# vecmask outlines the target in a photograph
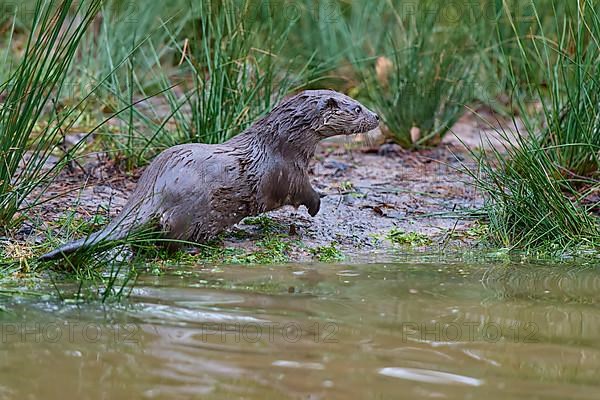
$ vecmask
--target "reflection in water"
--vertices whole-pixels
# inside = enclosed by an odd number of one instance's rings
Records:
[[[128,305],[105,307],[95,304],[77,306],[51,302],[33,302],[22,299],[4,300],[0,317],[0,398],[184,398],[245,399],[450,398],[485,398],[596,399],[600,384],[596,378],[600,365],[600,311],[595,307],[600,297],[600,273],[594,268],[549,267],[536,265],[486,266],[433,263],[405,264],[350,266],[302,266],[197,268],[182,276],[142,277]]]

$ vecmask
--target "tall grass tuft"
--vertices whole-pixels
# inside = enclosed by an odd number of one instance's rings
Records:
[[[219,2],[209,1],[195,7],[196,16],[192,20],[193,34],[189,39],[189,52],[184,59],[193,76],[193,86],[188,103],[192,111],[191,118],[178,118],[179,134],[190,141],[209,143],[219,143],[230,138],[271,108],[290,88],[289,76],[277,56],[285,42],[289,28],[275,18],[276,9],[266,8],[258,12],[253,1],[224,0]]]
[[[319,88],[324,84],[342,90],[355,86],[357,77],[350,64],[351,57],[367,58],[381,49],[381,43],[386,38],[388,23],[393,17],[393,9],[386,0],[380,0],[367,2],[338,0],[327,1],[300,0],[287,3],[283,14],[295,23],[290,31],[290,41],[296,45],[283,48],[284,55],[294,59],[299,53],[304,60],[309,60],[311,77],[310,83]]]
[[[99,9],[100,0],[92,0],[76,3],[71,0],[58,1],[52,0],[38,0],[33,11],[31,27],[22,58],[15,70],[0,88],[4,98],[0,111],[0,217],[0,227],[5,230],[15,222],[15,216],[19,211],[32,205],[25,200],[29,195],[64,165],[60,161],[50,166],[46,165],[57,141],[68,126],[68,113],[52,108],[50,112],[46,112],[65,87],[68,68],[76,54],[79,43],[84,33]]]
[[[527,97],[537,99],[536,108],[519,96],[514,97],[525,127],[523,136],[504,135],[506,154],[495,151],[490,158],[480,157],[480,174],[473,174],[487,197],[490,231],[497,242],[513,248],[538,248],[565,251],[582,246],[600,248],[600,220],[597,214],[599,204],[597,194],[600,190],[599,170],[600,134],[600,16],[592,0],[581,0],[574,15],[554,12],[555,29],[560,32],[556,41],[541,35],[518,39],[521,57],[519,73],[512,67],[509,75],[516,88],[524,70],[525,78],[543,75],[544,85],[532,85],[533,91]],[[534,15],[542,34],[544,30],[541,10],[533,7]],[[504,59],[505,65],[512,66],[511,59]]]
[[[149,92],[164,91],[163,95],[142,106],[131,109],[131,114],[121,115],[122,135],[107,134],[116,157],[122,156],[135,161],[129,167],[143,165],[158,152],[173,145],[189,142],[220,143],[240,132],[259,117],[267,112],[303,78],[302,68],[292,74],[290,61],[279,56],[291,26],[289,22],[276,16],[276,7],[261,3],[257,9],[255,1],[246,0],[210,1],[190,4],[175,18],[165,17],[159,27],[167,34],[165,44],[149,42],[149,46],[138,46],[132,41],[132,52],[122,71],[121,85],[111,84],[108,90],[118,101],[117,108],[129,104],[138,97],[145,97]],[[146,74],[139,74],[138,64],[149,66]]]
[[[510,92],[514,96],[528,96],[533,88],[546,86],[548,76],[544,69],[531,69],[528,64],[531,57],[536,57],[536,44],[531,38],[537,37],[556,42],[560,37],[566,22],[572,23],[576,19],[577,13],[576,8],[577,2],[549,0],[531,0],[527,1],[517,0],[490,0],[486,6],[488,17],[494,17],[492,30],[483,26],[479,28],[488,33],[488,42],[483,57],[485,67],[482,73],[485,87],[488,91],[487,96],[503,96]],[[552,61],[557,61],[558,53],[548,54]],[[497,100],[491,97],[485,100],[492,104]],[[479,22],[489,26],[489,18]],[[506,73],[510,68],[511,74]],[[561,16],[557,21],[556,16]]]
[[[515,136],[505,133],[506,152],[494,152],[490,155],[477,155],[480,169],[473,175],[486,197],[486,210],[490,223],[489,230],[492,242],[508,248],[563,253],[581,247],[600,247],[600,230],[598,218],[589,211],[596,205],[584,203],[588,195],[600,189],[599,181],[589,178],[568,178],[562,175],[563,167],[554,163],[547,147],[543,146],[538,138]]]
[[[366,96],[383,118],[386,135],[405,148],[409,148],[436,145],[465,111],[464,104],[473,99],[478,63],[478,51],[472,47],[474,43],[465,24],[449,20],[444,15],[438,2],[424,2],[416,4],[411,8],[396,6],[392,10],[393,17],[386,24],[387,40],[382,41],[378,54],[369,60],[362,59],[355,53],[353,63],[359,74]]]

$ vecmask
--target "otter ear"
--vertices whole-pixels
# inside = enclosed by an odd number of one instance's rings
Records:
[[[321,110],[330,109],[334,109],[339,108],[339,106],[337,100],[332,97],[327,97],[325,98],[320,100],[319,105],[319,109]]]

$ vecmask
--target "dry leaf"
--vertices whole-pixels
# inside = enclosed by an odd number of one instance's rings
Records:
[[[415,126],[413,126],[410,131],[411,140],[413,144],[416,143],[417,143],[421,136],[421,133],[419,128]]]
[[[389,76],[393,68],[393,64],[391,60],[383,56],[377,58],[375,67],[376,71],[377,79],[380,84],[385,87],[388,86]]]

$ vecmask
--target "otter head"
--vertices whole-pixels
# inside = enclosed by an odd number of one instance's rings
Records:
[[[379,116],[354,99],[340,93],[333,91],[320,91],[320,99],[317,106],[320,117],[320,125],[317,129],[318,134],[324,137],[329,137],[339,135],[348,135],[352,134],[365,133],[379,127]]]

